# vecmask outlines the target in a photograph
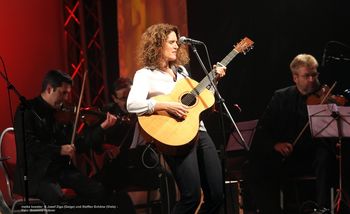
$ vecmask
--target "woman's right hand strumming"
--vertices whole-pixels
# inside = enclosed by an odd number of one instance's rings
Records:
[[[170,114],[180,118],[185,118],[188,112],[188,106],[185,105],[181,103],[177,102],[158,102],[155,107],[155,111],[164,110],[168,112]]]

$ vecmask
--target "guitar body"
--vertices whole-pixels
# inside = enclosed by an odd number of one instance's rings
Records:
[[[215,100],[213,93],[206,89],[200,92],[198,96],[191,96],[191,92],[199,83],[189,78],[185,78],[178,81],[171,93],[167,95],[159,95],[152,98],[158,101],[166,101],[179,102],[189,106],[187,117],[184,119],[179,119],[169,114],[165,111],[160,111],[150,115],[143,115],[138,117],[138,120],[141,127],[146,134],[154,140],[158,148],[162,153],[175,155],[182,153],[192,146],[196,139],[199,127],[199,118],[201,113],[213,105]],[[195,98],[189,103],[187,97],[191,97]],[[184,99],[185,95],[187,98]]]

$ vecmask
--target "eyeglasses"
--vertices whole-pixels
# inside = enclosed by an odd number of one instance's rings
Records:
[[[309,72],[311,73],[307,73],[303,75],[298,75],[304,78],[305,79],[309,79],[310,77],[315,78],[317,78],[319,76],[319,72]]]

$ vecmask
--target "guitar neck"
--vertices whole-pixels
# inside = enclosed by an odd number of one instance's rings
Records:
[[[235,49],[234,49],[219,63],[223,65],[223,66],[227,66],[232,60],[239,52]]]
[[[205,78],[202,79],[202,80],[197,86],[194,90],[194,93],[197,95],[199,95],[201,91],[202,91],[206,88],[211,85],[211,83],[216,77],[216,69],[212,69]],[[218,64],[225,66],[226,67],[239,52],[234,49]]]

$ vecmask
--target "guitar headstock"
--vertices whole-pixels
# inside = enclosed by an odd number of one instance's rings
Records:
[[[253,48],[253,46],[254,42],[250,39],[247,37],[244,38],[238,43],[234,46],[236,48],[234,48],[238,53],[242,53],[245,54]]]

